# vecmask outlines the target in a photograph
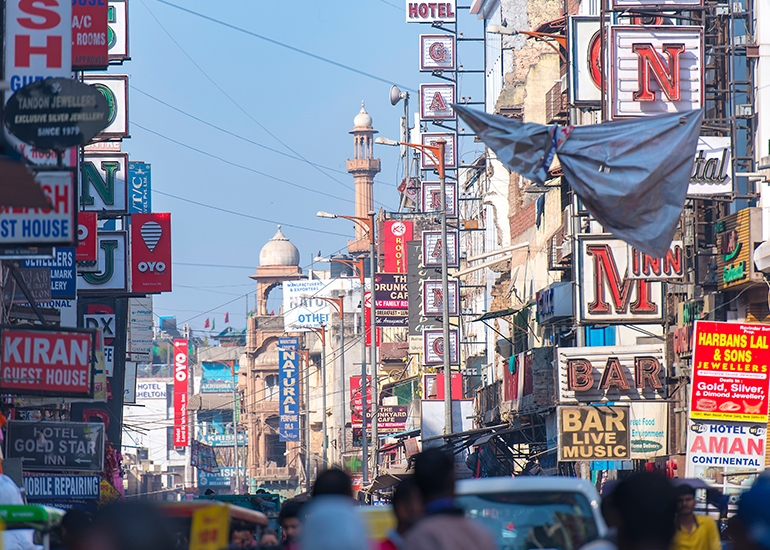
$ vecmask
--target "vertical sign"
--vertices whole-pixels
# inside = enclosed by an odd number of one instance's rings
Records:
[[[279,353],[279,437],[280,441],[299,441],[299,412],[298,355],[296,351],[281,349]]]
[[[388,273],[407,273],[407,265],[406,242],[413,239],[413,222],[409,221],[384,221],[384,271]]]
[[[432,71],[436,70],[441,71],[453,71],[455,68],[455,37],[450,35],[420,35],[420,48],[421,54],[420,71]]]
[[[128,162],[128,188],[129,200],[128,209],[129,213],[151,213],[151,164],[142,162]]]
[[[174,446],[189,446],[187,417],[188,385],[188,340],[183,339],[173,341],[174,349],[174,400],[173,404],[174,410]]]
[[[440,213],[443,209],[441,202],[441,186],[440,182],[426,182],[422,183],[421,206],[421,212],[433,212]],[[457,182],[446,182],[446,194],[447,210],[446,215],[450,218],[456,218],[458,214]]]
[[[170,213],[158,213],[156,214],[131,214],[131,287],[133,292],[140,293],[158,293],[171,291],[172,287],[171,266],[171,246]]]
[[[420,113],[421,119],[451,119],[455,118],[455,114],[451,106],[455,101],[456,90],[454,84],[420,84]]]
[[[72,0],[72,70],[105,70],[108,66],[108,7],[107,0]]]
[[[76,251],[76,261],[81,262],[96,262],[98,245],[97,236],[97,224],[98,214],[95,212],[79,212],[78,216],[77,239],[78,243]]]
[[[45,2],[35,2],[28,0],[8,0],[5,4],[6,21],[5,46],[5,80],[9,82],[11,93],[32,82],[49,78],[71,78],[71,64],[72,9],[70,0],[49,0]]]

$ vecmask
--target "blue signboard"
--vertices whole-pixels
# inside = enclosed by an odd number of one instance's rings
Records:
[[[76,272],[75,247],[56,247],[54,257],[50,259],[37,259],[23,260],[22,268],[40,268],[45,267],[50,268],[51,276],[51,298],[55,300],[58,299],[74,299],[76,296]]]
[[[298,337],[283,337],[278,339],[278,343],[279,347],[286,349],[297,349],[299,344],[298,343]]]
[[[100,499],[100,475],[92,475],[46,474],[48,475],[24,475],[23,479],[28,500],[43,500],[74,499]]]
[[[289,351],[281,349],[279,353],[279,437],[280,441],[299,441],[299,414],[298,353],[294,351]]]
[[[128,213],[151,213],[151,166],[149,163],[137,162],[129,162],[127,171],[129,200]]]
[[[220,473],[218,474],[209,473],[202,471],[198,471],[198,486],[230,486],[231,478],[236,476],[236,471],[235,467],[220,467]],[[241,479],[247,479],[247,470],[242,468],[241,471]]]
[[[198,437],[200,442],[213,447],[233,447],[235,444],[234,434],[203,434]],[[238,436],[238,446],[244,446],[248,445],[248,439],[247,434],[239,433]]]
[[[233,375],[232,370],[234,367],[236,374],[238,370],[237,360],[232,360],[212,361],[202,361],[202,370],[201,393],[232,393],[233,389]]]

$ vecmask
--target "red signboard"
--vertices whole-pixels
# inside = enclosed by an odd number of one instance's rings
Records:
[[[383,242],[384,246],[384,272],[389,273],[397,273],[402,274],[407,272],[406,243],[413,239],[413,222],[409,221],[385,221]]]
[[[187,415],[188,389],[188,340],[184,339],[174,340],[174,398],[173,402],[174,410],[174,446],[189,446]]]
[[[171,291],[172,287],[171,264],[171,243],[170,214],[166,213],[156,214],[131,214],[131,287],[133,292],[150,293],[157,293]]]
[[[77,235],[78,243],[76,251],[76,260],[79,262],[97,262],[97,218],[98,216],[96,212],[78,212],[78,222]]]
[[[770,357],[770,325],[701,321],[696,321],[695,326],[690,418],[694,418],[768,423],[768,388]]]
[[[0,392],[14,394],[72,396],[87,397],[93,394],[92,356],[95,334],[90,331],[75,331],[59,332],[31,330],[4,329],[2,333],[2,361],[0,365]]]
[[[351,401],[353,404],[351,414],[351,422],[354,427],[361,427],[362,421],[362,401],[361,380],[361,376],[352,376],[350,379],[350,389]],[[367,376],[367,417],[371,416],[370,415],[372,401],[371,390],[371,377]],[[366,423],[370,424],[370,420]]]
[[[72,5],[72,70],[105,70],[108,66],[108,0],[73,0]]]
[[[365,321],[366,347],[371,347],[371,292],[365,292],[365,309],[364,307]],[[379,347],[381,340],[381,327],[376,327],[376,337],[375,335],[376,346]]]

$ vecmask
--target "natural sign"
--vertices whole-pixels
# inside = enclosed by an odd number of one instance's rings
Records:
[[[588,460],[629,459],[629,422],[628,409],[624,407],[616,407],[571,406],[559,408],[559,461]]]
[[[73,79],[56,78],[38,81],[27,85],[14,93],[8,101],[4,110],[4,121],[10,132],[23,141],[36,147],[44,149],[63,149],[84,144],[92,139],[108,125],[108,107],[106,99],[97,89]]]

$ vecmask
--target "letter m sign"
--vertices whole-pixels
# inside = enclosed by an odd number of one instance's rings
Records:
[[[703,101],[703,32],[701,27],[689,26],[664,26],[654,27],[612,26],[611,31],[611,55],[614,59],[611,68],[610,80],[611,114],[613,118],[621,118],[679,112],[702,108]]]

